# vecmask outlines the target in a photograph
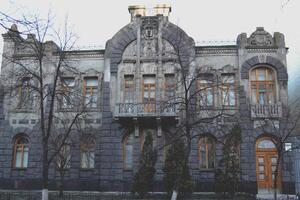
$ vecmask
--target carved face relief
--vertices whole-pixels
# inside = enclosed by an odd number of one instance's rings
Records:
[[[150,40],[157,36],[158,30],[158,18],[154,16],[155,17],[146,17],[142,18],[142,24],[141,28],[142,38],[148,40]]]

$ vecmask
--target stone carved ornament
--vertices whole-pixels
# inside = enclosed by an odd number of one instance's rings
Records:
[[[157,35],[158,31],[158,18],[155,16],[151,17],[143,17],[142,20],[141,30],[142,36],[145,39],[152,39]]]
[[[155,57],[157,53],[157,45],[158,23],[158,19],[155,15],[154,17],[146,17],[142,18],[141,33],[141,55],[147,57]]]
[[[248,39],[248,45],[251,46],[274,46],[274,41],[272,35],[266,31],[265,31],[263,27],[258,27],[255,32],[254,31]]]

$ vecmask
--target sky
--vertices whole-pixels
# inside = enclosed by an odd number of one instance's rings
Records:
[[[160,3],[168,3],[172,6],[172,10],[169,20],[180,27],[197,42],[209,44],[208,41],[235,41],[238,35],[244,31],[249,36],[258,27],[264,26],[265,30],[271,33],[280,32],[285,35],[286,44],[289,48],[289,52],[287,57],[289,77],[290,79],[289,85],[292,89],[296,88],[296,79],[300,85],[300,28],[299,24],[300,16],[300,0],[167,0],[163,1],[145,0],[38,0],[0,0],[0,11],[8,13],[38,13],[42,16],[48,14],[49,8],[56,17],[56,23],[59,24],[68,16],[68,21],[72,26],[74,31],[79,37],[77,45],[81,47],[100,48],[104,48],[106,41],[112,37],[117,31],[130,22],[130,17],[128,10],[128,5],[145,5],[151,14],[151,8]],[[0,39],[0,54],[2,51],[3,41]],[[5,32],[0,29],[0,34]]]

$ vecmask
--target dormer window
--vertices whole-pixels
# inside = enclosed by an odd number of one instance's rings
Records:
[[[260,67],[253,69],[251,72],[250,80],[251,88],[251,97],[252,103],[264,105],[265,104],[273,104],[275,103],[276,95],[276,88],[275,75],[274,71],[270,68],[266,67]]]

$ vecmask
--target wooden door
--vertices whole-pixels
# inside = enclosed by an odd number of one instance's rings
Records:
[[[271,190],[274,188],[274,184],[275,172],[278,156],[277,152],[275,151],[270,151],[264,150],[266,151],[257,151],[256,158],[257,179],[259,189]],[[277,188],[280,188],[281,178],[280,166],[278,172],[277,184]]]

